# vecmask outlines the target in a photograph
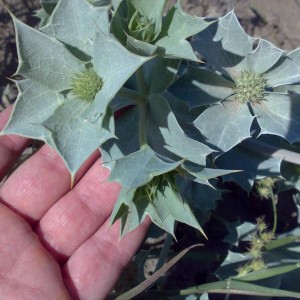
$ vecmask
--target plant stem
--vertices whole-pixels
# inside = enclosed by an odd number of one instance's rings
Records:
[[[148,94],[147,88],[145,82],[143,73],[142,68],[141,66],[136,72],[137,81],[139,90],[141,94],[146,95]]]
[[[140,95],[142,95],[143,99],[144,100],[138,103],[139,109],[139,139],[140,147],[147,144],[146,129],[146,125],[147,107],[147,103],[146,98],[148,93],[146,85],[144,79],[144,75],[141,66],[136,72],[137,82]]]
[[[161,250],[160,254],[155,270],[155,272],[161,268],[164,264],[168,256],[168,254],[170,250],[171,244],[172,246],[173,236],[169,233],[167,233],[166,239],[165,239],[162,250]]]
[[[275,196],[273,192],[271,197],[273,212],[273,225],[272,232],[274,236],[277,228],[277,210],[276,201],[277,203],[276,194]]]
[[[147,102],[143,101],[145,102],[138,105],[139,109],[139,139],[140,147],[147,144],[146,129],[146,124],[147,106]]]

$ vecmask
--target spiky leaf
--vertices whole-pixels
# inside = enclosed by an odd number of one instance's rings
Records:
[[[41,28],[42,31],[66,44],[76,48],[85,53],[91,56],[93,53],[93,40],[97,31],[102,31],[105,35],[109,35],[109,22],[108,18],[109,8],[105,7],[96,8],[91,4],[84,0],[62,0],[64,1],[59,1],[47,25]]]
[[[236,102],[230,101],[226,101],[221,104],[210,107],[195,120],[194,123],[196,127],[204,137],[209,145],[213,145],[217,149],[221,151],[226,152],[246,138],[250,137],[250,128],[254,118],[250,113],[247,105],[240,105]]]
[[[199,142],[186,136],[178,123],[167,102],[161,95],[155,95],[150,98],[149,105],[147,123],[148,142],[154,150],[163,155],[169,156],[168,152],[172,153],[177,156],[201,165],[205,165],[207,155],[213,152],[210,148]]]

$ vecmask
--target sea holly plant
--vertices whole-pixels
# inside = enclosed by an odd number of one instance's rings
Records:
[[[173,65],[170,57],[178,42],[178,54],[184,46],[194,55],[191,45],[185,39],[207,27],[210,23],[203,19],[189,16],[184,13],[179,5],[171,9],[167,15],[162,16],[166,1],[157,1],[159,9],[150,14],[149,2],[126,1],[120,2],[118,8],[82,0],[65,0],[52,3],[43,2],[43,8],[51,15],[38,30],[29,27],[12,16],[15,26],[19,59],[19,65],[15,75],[21,76],[22,80],[15,80],[19,90],[19,95],[10,120],[2,134],[17,134],[44,141],[58,152],[64,160],[73,178],[80,167],[93,151],[101,147],[104,153],[108,143],[112,143],[112,148],[108,152],[110,156],[107,162],[111,162],[111,180],[119,181],[123,188],[112,217],[113,222],[120,217],[123,223],[122,234],[136,227],[143,219],[140,213],[133,217],[130,207],[136,202],[138,212],[149,215],[156,224],[173,234],[175,221],[181,221],[202,230],[188,202],[180,196],[175,181],[175,176],[182,175],[209,184],[208,179],[231,171],[215,170],[199,175],[202,170],[206,170],[206,158],[213,150],[198,141],[188,137],[181,128],[162,93],[174,81],[180,61],[180,54],[176,55]],[[148,20],[155,25],[156,39],[166,40],[163,56],[134,54],[117,40],[113,25],[124,3],[134,10],[134,16],[129,26],[131,34],[138,20]],[[123,153],[123,149],[127,142],[115,129],[114,107],[113,103],[114,97],[124,99],[123,107],[132,102],[136,108],[138,123],[131,133],[134,137],[138,131],[136,148]],[[150,71],[154,74],[165,70],[170,73],[162,83],[151,76]],[[154,143],[154,134],[159,134],[161,143]],[[189,166],[188,161],[201,168],[197,171]],[[179,26],[179,18],[182,26],[176,33],[174,27]],[[110,21],[109,16],[111,8],[115,8]],[[142,38],[148,39],[148,34],[138,36]],[[128,224],[127,219],[131,220],[134,225]],[[196,20],[196,26],[191,20]],[[144,201],[137,201],[140,197]]]
[[[110,169],[110,181],[118,182],[122,188],[111,217],[112,224],[120,219],[122,236],[135,228],[149,215],[155,224],[174,236],[177,222],[185,223],[195,228],[209,239],[202,227],[202,219],[194,212],[199,209],[205,216],[215,209],[215,202],[221,195],[214,178],[235,180],[249,192],[256,179],[268,176],[281,176],[281,162],[286,159],[291,163],[299,163],[299,159],[288,155],[273,157],[271,153],[244,141],[256,141],[259,145],[264,144],[266,135],[272,138],[273,148],[277,145],[273,137],[280,137],[291,144],[300,141],[300,97],[296,90],[300,80],[300,49],[287,53],[265,40],[253,38],[245,33],[233,12],[214,20],[191,16],[184,12],[179,2],[170,8],[165,0],[125,0],[103,1],[71,0],[48,1],[42,0],[42,9],[38,14],[42,20],[39,29],[31,28],[12,16],[15,28],[19,61],[15,82],[20,91],[10,119],[2,134],[16,134],[44,141],[58,152],[65,162],[73,178],[80,167],[93,152],[100,149],[103,164]]]

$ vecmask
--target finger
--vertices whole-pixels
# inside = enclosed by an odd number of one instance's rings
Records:
[[[9,170],[17,160],[26,147],[29,143],[29,139],[23,137],[3,135],[4,136],[0,136],[0,182]],[[5,126],[8,121],[10,115],[13,108],[12,105],[0,113],[0,131],[4,129]]]
[[[37,237],[32,231],[29,225],[22,219],[5,206],[0,203],[0,295],[0,299],[35,299],[70,299],[66,289],[65,289],[59,267],[53,258],[45,251]]]
[[[53,204],[69,191],[71,186],[71,178],[68,170],[60,156],[51,148],[45,145],[31,157],[22,164],[7,180],[0,189],[0,195],[1,201],[24,217],[27,221],[33,224],[39,220]],[[99,156],[99,151],[96,151],[86,162],[79,171],[76,177],[77,181],[84,174]]]
[[[63,267],[63,273],[65,284],[73,299],[105,299],[106,295],[108,294],[119,277],[121,272],[130,261],[140,246],[146,234],[150,224],[150,219],[146,219],[139,227],[120,239],[120,234],[119,223],[111,227],[108,222],[102,227],[74,253]]]
[[[63,262],[85,241],[100,228],[110,215],[119,193],[120,188],[119,184],[112,182],[106,182],[110,171],[102,165],[100,158],[73,189],[51,208],[39,222],[37,226],[36,231],[45,246],[59,262]]]

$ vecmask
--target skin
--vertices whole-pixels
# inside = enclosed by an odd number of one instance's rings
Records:
[[[109,171],[101,165],[101,159],[98,153],[94,153],[78,172],[73,189],[70,188],[70,176],[62,160],[53,150],[45,145],[13,172],[0,188],[0,299],[90,299],[104,299],[117,281],[120,274],[138,249],[146,234],[150,223],[148,218],[139,228],[120,239],[119,234],[119,223],[109,226],[109,218],[121,187],[116,183],[107,182]],[[0,178],[2,179],[16,161],[29,142],[26,138],[15,136],[0,136]],[[13,108],[9,108],[0,113],[0,131],[4,127]]]

